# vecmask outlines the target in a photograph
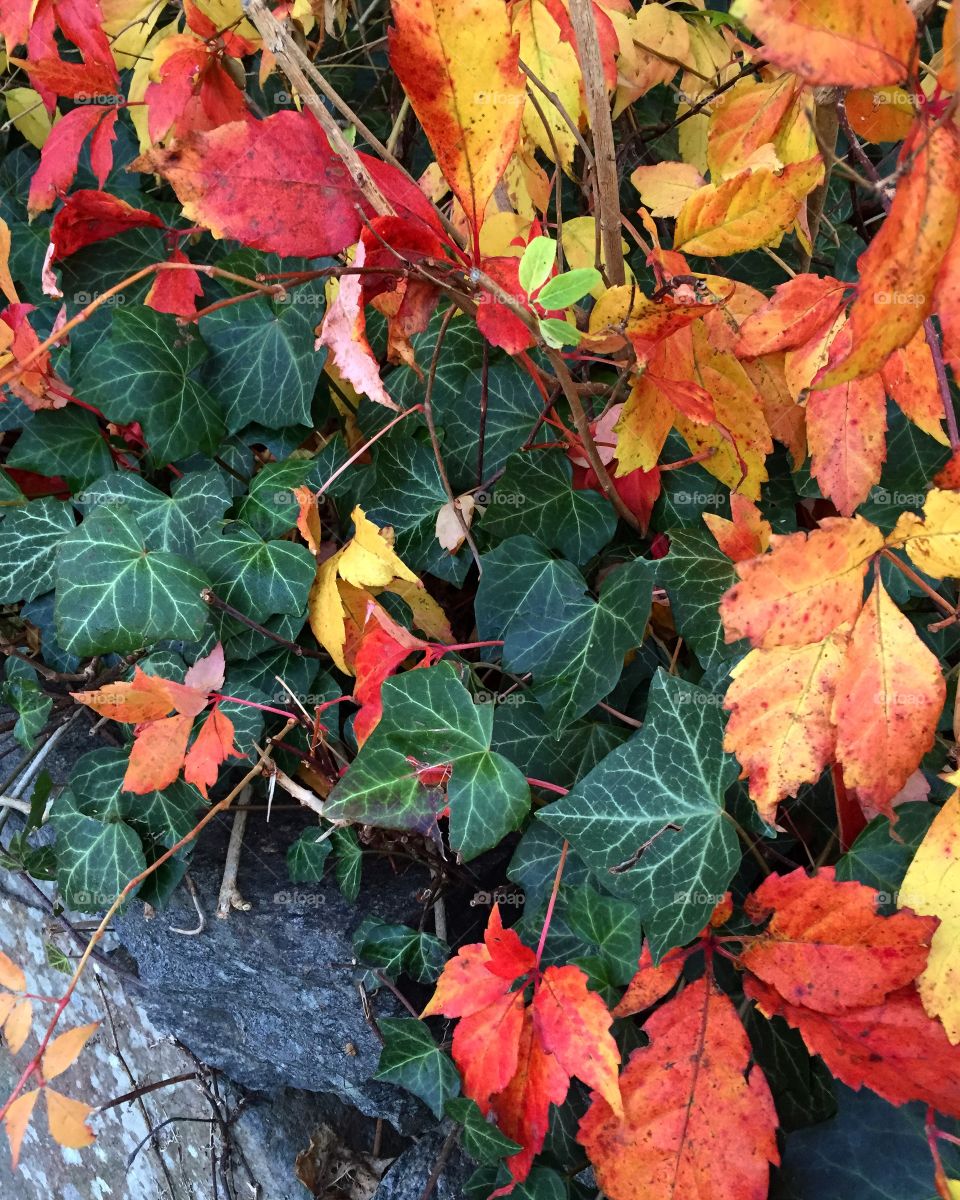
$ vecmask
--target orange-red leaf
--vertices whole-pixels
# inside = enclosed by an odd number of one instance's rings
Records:
[[[455,0],[391,0],[395,25],[389,32],[390,61],[430,142],[440,168],[475,231],[482,223],[487,204],[516,146],[525,100],[525,80],[518,67],[520,37],[511,31],[506,7],[501,0],[476,0],[467,7]]]
[[[734,562],[743,561],[763,553],[768,548],[772,530],[770,525],[753,502],[735,491],[730,497],[732,521],[713,513],[703,512],[703,519],[722,552]]]
[[[686,960],[686,953],[680,948],[671,949],[658,964],[654,965],[649,943],[645,941],[641,954],[637,971],[612,1014],[618,1018],[633,1015],[651,1007],[671,990],[679,978]]]
[[[881,373],[886,391],[907,417],[921,429],[946,446],[949,441],[943,429],[944,407],[932,354],[925,331],[922,327],[906,345],[892,354],[883,367]]]
[[[830,363],[816,382],[818,387],[830,387],[877,371],[893,351],[907,344],[932,310],[935,285],[955,229],[960,208],[960,142],[952,123],[932,127],[918,126],[914,138],[904,146],[904,155],[914,155],[908,174],[899,182],[884,224],[858,262],[860,277],[857,295],[850,312],[851,348],[841,360]]]
[[[167,681],[157,676],[148,674],[136,666],[133,681],[112,683],[90,692],[71,693],[74,699],[92,709],[101,716],[118,721],[138,724],[144,722],[157,720],[168,715],[175,706],[173,697]]]
[[[728,643],[746,636],[754,646],[768,648],[787,645],[805,645],[821,639],[842,624],[855,619],[862,605],[863,581],[870,557],[882,547],[883,539],[879,530],[861,517],[825,519],[817,530],[773,537],[771,553],[737,565],[740,581],[725,594],[719,607]]]
[[[625,1113],[620,1119],[597,1092],[579,1127],[578,1140],[587,1150],[602,1191],[613,1200],[677,1200],[681,1197],[708,1197],[712,1200],[766,1200],[769,1183],[769,1165],[779,1163],[775,1134],[777,1119],[768,1084],[758,1067],[751,1067],[751,1047],[731,1001],[710,981],[701,978],[655,1012],[644,1027],[651,1043],[633,1053],[620,1079]]]
[[[553,1054],[566,1073],[579,1078],[598,1093],[617,1115],[623,1113],[617,1075],[621,1056],[609,1031],[613,1019],[601,997],[588,989],[586,976],[580,968],[569,965],[560,967],[551,966],[544,971],[532,1003],[535,1033],[545,1050]]]
[[[835,1013],[881,1003],[886,996],[914,980],[924,970],[937,921],[905,910],[888,917],[877,915],[875,890],[856,881],[837,881],[833,868],[824,868],[809,877],[802,868],[783,876],[771,875],[746,899],[745,911],[756,923],[770,918],[766,929],[745,946],[740,963],[790,1003],[825,1013]]]
[[[88,105],[75,108],[60,119],[54,126],[42,149],[40,164],[31,179],[28,203],[28,210],[31,216],[51,208],[57,196],[67,191],[76,173],[78,160],[83,143],[110,112],[116,119],[116,109],[109,110],[97,105]],[[100,186],[104,183],[111,163],[102,161],[94,166]]]
[[[184,779],[189,783],[194,784],[206,799],[209,788],[216,782],[221,764],[229,757],[244,757],[234,746],[234,725],[219,707],[214,707],[208,715],[196,738],[183,759]]]
[[[133,745],[123,783],[123,789],[140,794],[145,794],[168,787],[178,778],[183,763],[194,718],[189,715],[178,714],[164,719],[151,721],[140,728]]]
[[[764,44],[761,52],[767,60],[796,73],[810,83],[859,87],[896,83],[905,78],[916,38],[916,23],[907,0],[761,0],[736,0],[732,10]]]
[[[811,390],[806,404],[808,445],[812,457],[811,473],[818,482],[824,495],[832,500],[842,515],[850,517],[879,481],[886,454],[886,394],[880,374],[873,374],[823,390]]]
[[[474,1100],[485,1114],[489,1109],[491,1096],[504,1090],[515,1076],[525,1011],[523,990],[516,992],[505,991],[484,1008],[460,1020],[454,1032],[451,1049],[452,1056],[461,1074],[464,1094]]]
[[[913,983],[887,996],[881,1004],[829,1015],[789,1003],[774,989],[749,976],[745,980],[745,990],[767,1017],[780,1016],[799,1031],[810,1053],[821,1056],[831,1073],[852,1089],[867,1086],[894,1105],[918,1100],[949,1116],[960,1117],[960,1046],[950,1045],[941,1022],[927,1015]]]
[[[83,189],[71,193],[55,216],[50,231],[50,241],[54,247],[53,261],[64,259],[87,246],[131,229],[145,227],[164,228],[164,222],[158,215],[132,206],[117,196],[99,190]]]
[[[846,786],[856,790],[860,802],[889,813],[891,800],[900,791],[933,743],[947,688],[936,656],[928,649],[909,620],[890,599],[878,576],[872,592],[854,626],[849,649],[837,680],[833,716],[837,731],[837,753]]]
[[[794,348],[808,341],[833,324],[842,309],[846,285],[833,277],[802,274],[777,287],[770,299],[748,316],[741,326],[739,340],[735,348],[738,355],[749,357]]]

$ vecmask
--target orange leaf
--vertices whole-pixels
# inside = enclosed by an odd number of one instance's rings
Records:
[[[122,787],[127,791],[142,794],[166,788],[178,778],[183,762],[194,717],[181,714],[144,724],[138,731],[131,752]]]
[[[245,757],[234,746],[234,724],[218,707],[214,707],[208,715],[196,738],[187,752],[183,762],[185,780],[195,785],[203,796],[207,799],[208,790],[217,780],[220,765],[227,757]]]
[[[33,1012],[31,1000],[23,999],[15,1004],[4,1024],[3,1030],[4,1036],[11,1053],[17,1054],[22,1048],[30,1032]]]
[[[637,971],[613,1012],[614,1017],[620,1018],[636,1014],[651,1007],[671,990],[681,975],[686,958],[684,950],[680,948],[670,949],[658,965],[654,965],[649,943],[645,941],[641,954]]]
[[[532,971],[537,966],[537,958],[533,950],[523,944],[514,930],[503,927],[498,904],[494,904],[484,935],[484,943],[490,957],[486,968],[497,976],[512,981]]]
[[[785,74],[769,82],[759,83],[752,79],[744,80],[719,100],[711,112],[707,148],[708,164],[713,181],[733,175],[746,167],[751,157],[763,146],[774,141],[778,131],[791,110],[799,84],[795,76]]]
[[[40,1090],[34,1089],[21,1095],[11,1103],[4,1117],[4,1123],[10,1147],[12,1170],[17,1169],[22,1140],[30,1121]]]
[[[620,1079],[625,1113],[620,1119],[597,1092],[579,1127],[577,1140],[587,1149],[600,1189],[612,1200],[673,1200],[680,1197],[708,1197],[712,1200],[766,1200],[769,1183],[769,1165],[779,1163],[775,1134],[777,1118],[769,1088],[760,1068],[751,1067],[751,1047],[731,1000],[705,978],[690,985],[654,1013],[644,1026],[651,1043],[633,1053]]]
[[[85,1123],[92,1114],[93,1108],[82,1102],[63,1095],[48,1087],[44,1089],[46,1098],[48,1122],[50,1132],[56,1142],[66,1148],[80,1149],[91,1144],[96,1140],[94,1134]]]
[[[874,374],[823,390],[811,390],[807,400],[807,434],[811,458],[811,473],[818,482],[825,496],[832,500],[842,515],[849,517],[868,496],[873,485],[879,482],[882,466],[886,458],[886,394],[880,374]]]
[[[523,992],[504,991],[498,998],[479,1011],[461,1019],[454,1032],[451,1049],[453,1059],[461,1073],[464,1093],[476,1102],[485,1114],[489,1109],[491,1096],[507,1087],[516,1071],[525,1010]]]
[[[774,990],[749,975],[744,982],[745,991],[767,1017],[780,1016],[799,1031],[810,1053],[820,1056],[835,1077],[855,1090],[865,1085],[894,1105],[919,1100],[946,1115],[960,1117],[960,1046],[950,1045],[941,1022],[926,1015],[915,986],[911,984],[889,995],[882,1003],[835,1014],[825,1014],[789,1003]]]
[[[298,502],[299,508],[297,519],[297,528],[311,552],[316,556],[319,552],[321,537],[321,527],[319,514],[317,493],[304,485],[293,489],[293,494]]]
[[[0,950],[0,986],[16,992],[23,991],[27,985],[23,970],[5,953]]]
[[[847,648],[848,633],[840,628],[821,640],[802,647],[789,646],[752,650],[731,672],[732,679],[723,704],[729,715],[723,748],[735,754],[749,780],[749,791],[764,821],[774,822],[779,801],[795,794],[803,783],[815,783],[834,755],[837,735],[831,717],[836,681]]]
[[[887,594],[878,575],[872,592],[854,626],[848,653],[837,680],[833,716],[837,729],[837,757],[842,764],[845,785],[856,790],[860,802],[889,813],[891,800],[902,788],[932,745],[946,695],[946,685],[937,659]]]
[[[803,0],[736,0],[732,10],[763,43],[761,54],[769,61],[792,71],[810,83],[859,87],[896,83],[905,78],[916,38],[916,22],[906,0]]]
[[[858,262],[860,280],[849,318],[853,346],[844,358],[830,364],[816,383],[823,389],[878,371],[891,353],[909,342],[932,310],[935,285],[955,229],[960,208],[960,142],[952,125],[918,126],[913,140],[905,144],[903,154],[915,156],[908,174],[900,181],[884,224]]]
[[[799,275],[776,288],[770,299],[748,316],[741,326],[739,340],[734,350],[740,356],[751,357],[800,346],[831,326],[843,307],[845,284],[835,278],[805,274]]]
[[[389,54],[391,63],[426,134],[442,172],[475,231],[481,226],[488,202],[516,146],[525,102],[525,80],[518,67],[519,36],[511,32],[508,14],[501,0],[476,0],[467,8],[455,0],[392,0],[395,27],[389,31]]]
[[[931,350],[922,327],[903,348],[894,352],[884,365],[881,374],[886,391],[910,420],[926,433],[944,445],[948,445],[949,441],[943,429],[944,407]]]
[[[771,875],[746,899],[745,910],[755,923],[771,918],[765,930],[750,942],[739,958],[742,965],[792,1004],[830,1014],[881,1003],[886,996],[914,980],[925,967],[937,920],[904,910],[886,918],[876,913],[877,894],[872,888],[855,881],[837,882],[833,868],[824,868],[809,877],[802,868],[783,876]]]
[[[48,1081],[63,1073],[78,1057],[87,1041],[99,1027],[100,1021],[76,1027],[56,1037],[48,1046],[42,1057],[41,1070],[44,1079]]]
[[[797,646],[817,642],[842,624],[856,619],[862,604],[863,582],[870,557],[883,546],[881,531],[862,518],[826,518],[815,531],[771,538],[771,553],[736,565],[740,580],[721,600],[720,611],[728,643],[745,637],[758,647]]]
[[[609,1031],[613,1019],[602,997],[587,988],[587,977],[580,968],[570,965],[561,967],[551,966],[544,971],[532,1003],[535,1032],[545,1050],[554,1055],[568,1076],[576,1076],[599,1093],[618,1116],[623,1112],[617,1076],[620,1059],[619,1051]]]
[[[899,87],[870,88],[850,90],[845,97],[845,108],[853,130],[863,139],[870,142],[895,142],[903,140],[908,136],[916,113],[915,101],[909,92]]]
[[[735,563],[765,553],[773,530],[754,503],[735,491],[730,497],[732,521],[713,513],[705,512],[701,515],[722,552]]]
[[[951,366],[955,380],[960,381],[960,221],[945,257],[935,287],[935,308],[940,321],[944,357]]]
[[[416,650],[429,651],[429,645],[394,622],[381,607],[370,600],[364,630],[352,664],[357,679],[352,694],[361,707],[354,720],[354,734],[360,747],[379,724],[382,713],[381,689],[384,680],[395,672],[402,662]]]
[[[167,680],[146,673],[136,666],[133,681],[108,684],[94,691],[71,693],[73,698],[89,707],[101,716],[121,722],[138,723],[157,720],[168,715],[174,707],[174,701]]]

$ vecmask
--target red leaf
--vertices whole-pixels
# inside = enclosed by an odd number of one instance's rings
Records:
[[[94,243],[135,228],[146,227],[165,228],[163,220],[155,214],[134,207],[112,194],[97,190],[81,189],[69,195],[53,220],[50,232],[50,240],[54,247],[53,261],[59,261]]]
[[[462,1075],[464,1093],[474,1100],[485,1114],[489,1111],[491,1096],[504,1090],[516,1074],[521,1035],[524,1027],[525,1007],[522,990],[515,992],[506,991],[483,1009],[460,1020],[454,1032],[451,1048],[452,1056]]]
[[[203,293],[203,286],[197,270],[161,270],[157,271],[144,303],[157,311],[184,317],[192,317],[196,310],[196,301]],[[168,262],[181,264],[188,264],[190,260],[178,247],[171,252]]]
[[[649,945],[645,942],[642,951],[637,971],[612,1014],[618,1018],[633,1015],[651,1007],[671,990],[681,975],[686,958],[685,952],[678,948],[669,951],[658,965],[654,965]]]
[[[148,129],[152,141],[158,142],[170,136],[179,138],[187,134],[208,131],[231,122],[252,120],[244,94],[205,43],[187,35],[176,35],[169,40],[180,47],[163,60],[159,73],[159,80],[148,87],[144,96],[148,111]]]
[[[208,227],[215,237],[236,239],[249,246],[281,254],[314,257],[336,254],[358,241],[363,225],[358,206],[366,213],[369,207],[339,157],[333,153],[319,124],[310,114],[284,111],[258,122],[233,122],[207,132],[189,132],[170,149],[153,149],[135,161],[134,169],[161,174],[173,187],[189,220]],[[422,222],[440,233],[441,227],[427,198],[400,171],[361,153],[360,161],[399,215]]]
[[[476,320],[478,328],[492,345],[501,348],[513,356],[535,345],[535,337],[525,323],[504,304],[497,300],[488,291],[480,294]],[[527,306],[526,296],[518,281],[519,258],[507,256],[486,258],[481,263],[483,271],[520,305]]]
[[[878,1003],[889,993],[913,981],[924,969],[937,920],[903,910],[887,918],[877,915],[875,890],[855,881],[837,882],[833,868],[824,868],[810,877],[801,868],[785,876],[769,875],[746,901],[745,910],[755,922],[771,917],[766,930],[751,941],[741,955],[741,965],[775,989],[790,1003],[829,1014]]]
[[[751,357],[797,347],[817,336],[830,327],[843,308],[846,285],[834,278],[802,274],[777,287],[769,300],[748,316],[741,326],[739,339],[734,351],[740,356]]]
[[[490,972],[504,979],[512,981],[532,971],[537,966],[537,958],[533,950],[523,944],[514,930],[503,927],[498,904],[493,905],[484,936],[484,943],[489,953],[490,961],[485,965]]]
[[[195,785],[203,796],[207,797],[209,787],[216,782],[221,764],[227,757],[245,757],[234,747],[234,727],[232,722],[216,705],[209,714],[183,761],[184,780]]]
[[[54,125],[41,151],[40,163],[31,180],[28,201],[28,210],[31,217],[50,208],[57,196],[67,191],[75,176],[82,146],[87,137],[110,112],[116,119],[116,110],[91,105],[73,109]],[[109,169],[98,178],[101,186]],[[97,157],[103,167],[102,153]]]

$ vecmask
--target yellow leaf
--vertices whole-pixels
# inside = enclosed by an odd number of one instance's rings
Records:
[[[730,713],[723,748],[735,754],[749,780],[749,793],[764,820],[773,824],[779,801],[795,794],[803,783],[815,783],[833,756],[837,735],[830,716],[837,676],[847,647],[849,627],[844,627],[807,646],[752,650],[733,670],[723,707]]]
[[[351,674],[344,658],[344,648],[346,633],[342,602],[337,585],[337,573],[342,549],[319,566],[308,600],[308,617],[313,634],[331,656],[338,669],[345,674]]]
[[[887,544],[892,547],[905,549],[915,565],[924,572],[936,578],[960,578],[960,492],[934,488],[926,496],[922,516],[911,512],[902,513],[893,531],[889,536]]]
[[[453,643],[454,637],[448,618],[440,606],[420,582],[412,583],[406,580],[394,579],[384,590],[395,594],[407,604],[411,611],[413,624],[431,639],[447,644]]]
[[[118,69],[123,70],[135,68],[165,7],[154,0],[101,0],[102,21],[101,26],[111,42],[111,51]]]
[[[14,283],[10,273],[9,264],[9,257],[11,245],[11,237],[9,228],[4,220],[0,217],[0,291],[11,304],[18,303],[18,297]]]
[[[581,71],[572,44],[562,39],[560,28],[544,4],[537,0],[529,0],[513,12],[513,28],[520,36],[520,57],[542,84],[557,97],[569,119],[565,118],[555,103],[533,84],[530,89],[536,100],[536,104],[528,97],[523,111],[522,126],[524,132],[552,162],[559,155],[558,165],[569,173],[577,143],[575,133],[569,122],[579,127],[583,111],[581,88]],[[537,105],[546,119],[549,133],[538,110]]]
[[[677,109],[677,117],[683,116],[692,107],[715,91],[717,87],[731,79],[740,70],[740,65],[721,33],[703,21],[697,21],[689,25],[689,69],[681,78],[680,93],[683,98]],[[707,143],[709,123],[709,107],[682,121],[678,129],[678,143],[682,160],[694,165],[704,175],[707,171]]]
[[[39,1089],[34,1089],[21,1095],[11,1103],[4,1118],[4,1122],[10,1146],[12,1169],[17,1169],[22,1140],[30,1121],[39,1093]]]
[[[63,1095],[48,1087],[44,1089],[46,1099],[49,1130],[55,1141],[60,1145],[67,1148],[80,1149],[93,1143],[97,1139],[86,1123],[94,1110],[85,1103]]]
[[[457,0],[392,0],[394,27],[390,32],[390,62],[405,91],[446,178],[475,231],[481,227],[487,204],[516,146],[526,97],[525,79],[518,67],[520,37],[510,31],[508,14],[502,0],[473,0],[468,8]]]
[[[25,139],[39,149],[43,147],[52,127],[53,121],[39,95],[35,90],[25,87],[14,87],[4,91],[3,96],[9,117],[13,124]],[[59,109],[54,115],[59,117]]]
[[[563,221],[561,240],[562,247],[568,268],[594,267],[596,262],[597,240],[597,222],[593,216],[582,216]],[[605,292],[605,286],[601,281],[589,293],[598,300]],[[629,265],[625,264],[627,282],[625,286],[629,287],[633,278]],[[601,244],[600,251],[600,261],[602,267],[606,266]],[[620,241],[625,255],[629,249],[625,240]]]
[[[148,110],[144,100],[146,91],[152,81],[151,76],[154,66],[155,56],[161,49],[165,40],[176,35],[179,30],[179,19],[175,20],[154,32],[141,53],[133,70],[127,92],[128,107],[127,111],[136,131],[141,152],[147,152],[152,146],[148,128]]]
[[[798,86],[796,76],[784,74],[772,81],[760,83],[752,79],[745,79],[724,95],[712,111],[708,135],[708,162],[712,182],[717,183],[741,171],[761,146],[773,142],[791,111]]]
[[[397,577],[416,583],[419,579],[392,550],[392,531],[382,530],[366,518],[363,510],[358,505],[351,513],[355,528],[354,536],[344,549],[339,559],[338,573],[342,579],[359,588],[384,587]]]
[[[954,792],[935,818],[918,849],[902,883],[898,899],[898,907],[908,907],[918,914],[939,917],[940,923],[933,936],[927,966],[916,983],[924,1006],[930,1016],[940,1018],[951,1043],[960,1043],[960,792]]]
[[[97,1021],[68,1030],[51,1041],[43,1055],[41,1068],[44,1079],[50,1080],[63,1073],[77,1058],[88,1040],[99,1027],[101,1022]]]
[[[627,106],[658,84],[670,82],[680,68],[696,66],[691,50],[691,28],[681,15],[658,3],[646,3],[627,24],[627,37],[621,39],[621,53],[618,60],[618,86],[613,109],[614,118],[618,117]]]
[[[640,166],[630,175],[631,182],[639,192],[643,203],[655,217],[676,217],[685,203],[694,192],[704,186],[704,179],[695,166],[689,163],[662,162],[651,166]]]
[[[673,423],[675,408],[661,390],[645,375],[640,375],[634,382],[615,429],[617,437],[616,452],[619,474],[626,474],[638,468],[649,472],[656,465]]]
[[[485,221],[480,234],[480,243],[481,255],[485,257],[497,257],[506,256],[521,257],[530,231],[531,223],[530,219],[513,212],[505,211],[489,214]],[[519,238],[520,244],[513,244]]]
[[[192,0],[196,7],[211,20],[216,28],[221,30],[226,29],[256,44],[260,44],[260,36],[256,27],[244,15],[242,0]]]
[[[686,253],[707,256],[727,255],[754,249],[777,240],[793,223],[807,194],[819,183],[823,173],[823,163],[818,157],[803,163],[790,164],[780,173],[767,169],[742,172],[718,186],[710,184],[696,192],[687,200],[677,219],[674,248]]]

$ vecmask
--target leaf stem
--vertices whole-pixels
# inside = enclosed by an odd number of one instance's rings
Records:
[[[536,953],[536,969],[539,975],[541,961],[553,914],[569,847],[569,842],[565,839],[563,843],[550,897],[548,903],[543,926]]]

